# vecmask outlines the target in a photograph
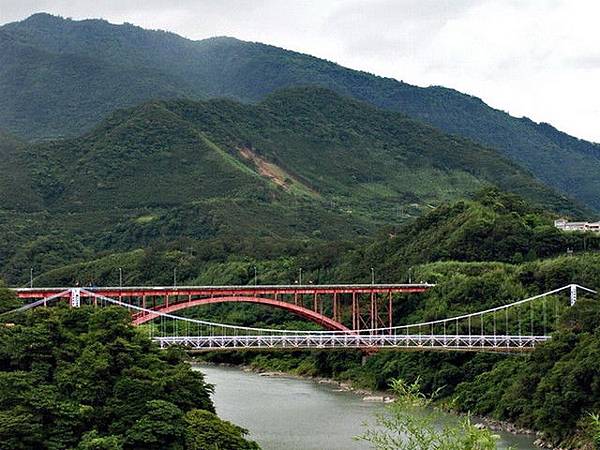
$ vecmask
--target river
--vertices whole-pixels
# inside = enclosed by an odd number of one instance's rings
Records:
[[[385,407],[380,403],[365,402],[359,395],[349,392],[340,392],[330,385],[319,384],[312,381],[285,377],[265,377],[255,373],[245,372],[238,369],[203,365],[198,367],[205,375],[208,382],[216,385],[213,399],[219,416],[243,427],[250,431],[250,438],[258,442],[264,450],[365,450],[370,448],[367,443],[354,440],[353,437],[364,431],[363,422],[368,421],[373,422],[373,415]],[[505,449],[509,446],[516,450],[527,450],[536,449],[530,437],[502,433],[499,448]],[[447,420],[456,420],[454,416],[448,415]]]

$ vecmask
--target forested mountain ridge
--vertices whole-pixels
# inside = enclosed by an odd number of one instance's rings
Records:
[[[10,151],[0,152],[0,169],[9,175],[0,185],[0,255],[6,271],[18,275],[32,261],[45,270],[106,251],[115,252],[184,239],[212,239],[218,237],[260,237],[333,240],[365,236],[381,226],[400,224],[433,208],[470,195],[491,184],[516,193],[556,213],[582,215],[582,211],[568,199],[550,190],[516,165],[491,150],[459,137],[445,135],[433,128],[395,112],[384,111],[321,88],[308,87],[283,90],[252,106],[228,100],[191,101],[187,100],[155,101],[117,112],[82,137],[35,144],[5,144]]]
[[[171,33],[144,30],[129,24],[115,25],[99,20],[72,21],[44,14],[36,14],[28,19],[0,27],[0,127],[29,138],[42,138],[78,134],[91,127],[116,108],[134,105],[149,99],[227,97],[250,102],[258,101],[277,89],[300,85],[319,85],[386,109],[402,112],[448,132],[468,137],[496,149],[528,169],[546,183],[597,209],[600,203],[596,194],[600,189],[600,149],[598,145],[571,137],[546,124],[537,124],[526,118],[519,119],[489,107],[480,99],[441,87],[422,88],[346,68],[321,59],[263,44],[246,42],[230,38],[214,38],[193,42]]]
[[[464,139],[447,135],[398,113],[384,111],[338,95],[324,88],[289,88],[269,96],[257,105],[248,105],[226,100],[195,102],[184,100],[156,101],[113,114],[92,131],[79,138],[29,145],[9,162],[28,171],[23,178],[33,183],[41,208],[65,211],[106,209],[110,208],[171,207],[199,200],[219,198],[254,198],[269,202],[286,196],[322,201],[374,220],[401,210],[415,212],[477,191],[487,183],[518,193],[553,210],[574,213],[578,209],[569,200],[545,187],[520,168],[491,150]],[[0,192],[0,198],[18,198],[20,192]]]

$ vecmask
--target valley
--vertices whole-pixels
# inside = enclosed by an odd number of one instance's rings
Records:
[[[79,20],[38,12],[25,19],[0,25],[0,338],[0,447],[10,450],[230,450],[336,448],[370,448],[408,450],[491,450],[511,444],[530,450],[534,438],[494,437],[494,430],[470,421],[473,416],[534,431],[538,444],[551,448],[590,450],[600,447],[600,233],[594,231],[600,206],[600,145],[565,134],[550,125],[493,109],[478,98],[441,86],[418,87],[275,46],[226,37],[192,40],[173,33],[95,19]],[[314,379],[327,378],[359,390],[386,392],[397,400],[386,407],[367,408],[359,399],[298,380],[271,379],[220,367],[235,366]],[[326,421],[346,411],[338,433],[327,434]],[[358,424],[378,412],[387,417],[371,430]],[[294,433],[282,427],[291,417],[300,421]],[[198,371],[191,363],[211,364]]]

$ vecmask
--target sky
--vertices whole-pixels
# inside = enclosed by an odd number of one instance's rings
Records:
[[[230,36],[245,40],[262,42],[324,58],[348,67],[398,79],[419,86],[442,85],[482,98],[488,104],[518,117],[526,116],[538,122],[547,122],[577,137],[600,142],[600,0],[94,0],[0,0],[0,24],[24,19],[35,12],[47,12],[75,19],[102,18],[114,23],[129,22],[146,28],[168,30],[191,39],[201,39],[214,36]]]

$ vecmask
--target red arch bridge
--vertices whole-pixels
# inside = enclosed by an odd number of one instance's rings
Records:
[[[33,302],[6,314],[49,305],[62,299],[68,300],[73,308],[87,303],[99,306],[115,305],[131,310],[134,324],[140,326],[163,348],[175,345],[198,351],[248,349],[359,348],[369,350],[384,348],[435,350],[503,351],[526,351],[550,339],[562,312],[577,301],[578,292],[597,294],[593,290],[574,284],[489,309],[415,323],[398,325],[393,325],[393,304],[403,294],[424,292],[434,287],[431,283],[417,284],[373,284],[285,286],[233,286],[66,288],[29,288],[15,289],[19,298]],[[218,323],[187,317],[178,312],[189,308],[218,303],[241,303],[260,304],[286,310],[315,323],[326,329],[321,331],[292,330],[249,327]]]

